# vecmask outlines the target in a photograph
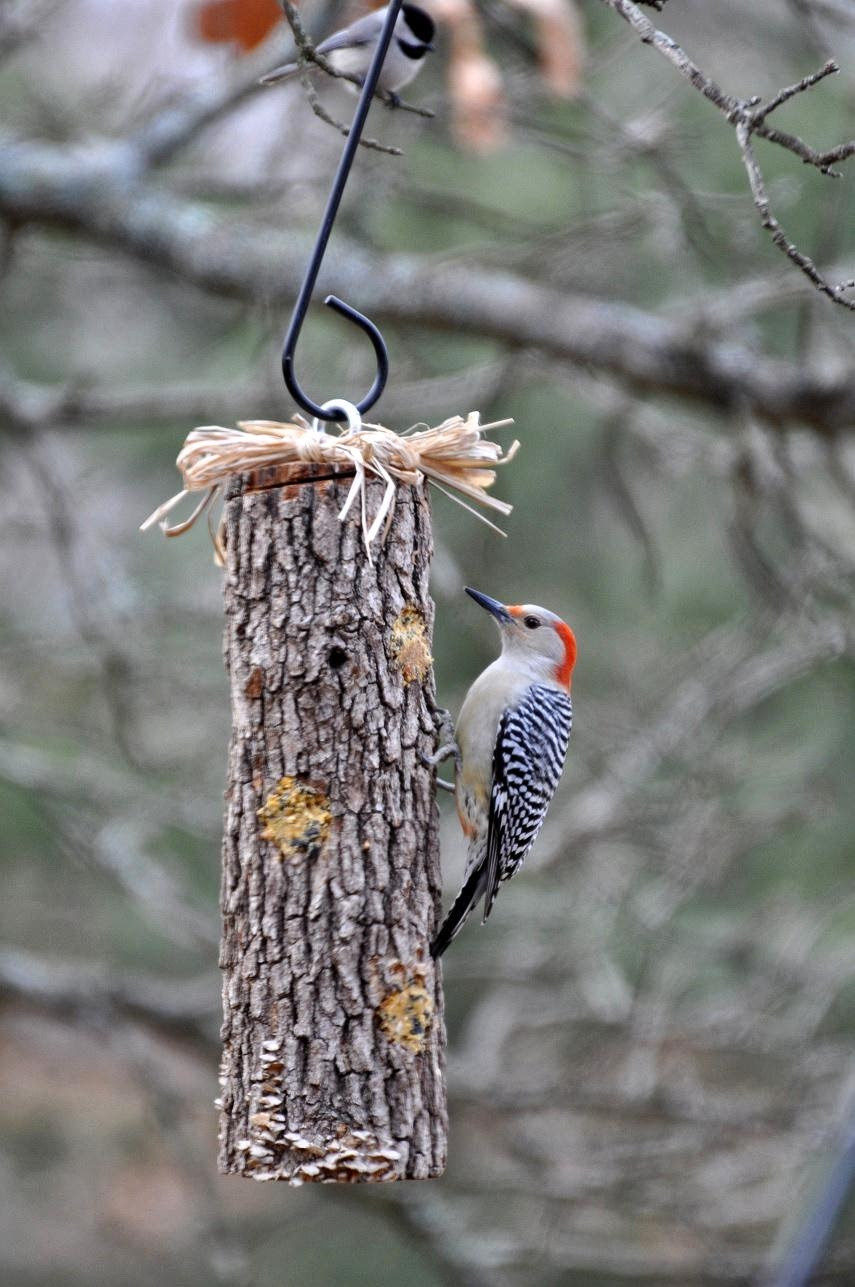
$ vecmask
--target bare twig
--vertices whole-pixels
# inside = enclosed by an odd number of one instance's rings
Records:
[[[757,98],[745,101],[728,94],[699,68],[673,39],[654,25],[631,0],[602,0],[636,31],[643,43],[651,45],[664,57],[705,97],[724,113],[736,132],[737,141],[748,176],[754,203],[761,217],[763,227],[770,233],[773,243],[832,301],[855,311],[855,300],[846,299],[843,294],[855,285],[852,280],[833,286],[822,275],[808,256],[798,249],[786,235],[771,210],[760,170],[751,146],[751,137],[755,134],[791,152],[826,175],[833,175],[832,165],[855,154],[855,141],[848,142],[828,151],[818,152],[796,136],[772,129],[766,123],[766,118],[781,105],[840,70],[835,62],[829,62],[820,70],[781,90],[764,104]]]
[[[309,76],[304,70],[301,74],[301,81],[313,112],[317,117],[337,130],[346,139],[350,133],[350,127],[336,120],[323,106]],[[403,154],[401,149],[390,145],[385,145],[374,139],[362,136],[359,141],[362,147],[395,156],[399,156]]]
[[[752,114],[755,124],[761,124],[770,113],[798,94],[810,88],[829,75],[839,73],[839,66],[833,61],[829,61],[823,68],[802,78],[800,81],[782,89],[767,102],[756,109]]]
[[[13,430],[26,433],[49,426],[53,429],[84,424],[89,430],[130,423],[200,421],[217,416],[236,421],[251,407],[261,416],[278,409],[281,399],[280,390],[271,391],[262,380],[222,388],[210,383],[161,385],[128,390],[74,385],[45,386],[19,379],[0,367],[0,420]]]
[[[49,424],[54,430],[83,425],[89,431],[114,428],[117,424],[203,422],[240,420],[250,409],[257,417],[272,420],[282,412],[282,394],[279,384],[261,377],[225,387],[210,382],[158,385],[129,390],[100,387],[44,386],[21,380],[0,368],[0,424],[5,421],[11,429],[26,433]],[[506,360],[501,357],[489,362],[475,364],[455,373],[423,378],[403,379],[384,395],[384,414],[391,424],[405,421],[415,405],[426,417],[470,399],[481,406],[494,403],[498,384],[506,368]]]
[[[247,99],[262,91],[258,80],[269,69],[272,57],[282,55],[282,35],[278,27],[257,51],[244,58],[233,68],[186,91],[177,103],[168,103],[157,109],[129,140],[145,167],[164,163],[195,139],[200,132],[224,116]],[[309,56],[311,43],[300,22],[299,13],[293,10],[304,46],[298,43],[298,50],[306,60],[315,62],[331,75],[358,83],[358,79],[335,71],[321,55]],[[426,117],[434,116],[429,110],[401,103],[402,109]],[[331,117],[325,117],[322,109],[315,114],[337,128],[342,129]],[[364,145],[384,150],[383,146],[364,139]],[[292,29],[297,44],[297,28],[292,22]]]
[[[624,469],[620,449],[633,415],[632,403],[627,398],[611,413],[604,417],[602,429],[602,446],[601,457],[605,490],[612,500],[617,514],[641,548],[648,591],[652,594],[661,588],[662,582],[661,558],[653,534]]]
[[[760,169],[751,144],[751,125],[745,121],[740,121],[736,126],[736,136],[748,177],[754,203],[760,214],[763,227],[769,231],[774,243],[814,284],[820,292],[849,309],[855,310],[855,301],[843,299],[843,293],[855,286],[855,280],[849,280],[834,286],[827,282],[809,257],[797,248],[785,234],[779,222],[772,212]]]
[[[98,667],[100,688],[108,710],[115,742],[131,764],[137,764],[133,738],[133,713],[129,700],[128,681],[130,663],[119,636],[110,634],[94,605],[106,601],[104,572],[84,550],[77,508],[62,469],[62,451],[58,444],[50,441],[44,424],[33,426],[22,446],[22,455],[33,477],[35,493],[43,500],[45,531],[53,550],[66,594],[69,612],[79,636]],[[93,595],[93,586],[101,590]]]
[[[278,0],[290,27],[302,62],[315,64],[329,76],[347,81],[361,89],[363,82],[361,77],[336,69],[324,55],[318,52],[303,25],[298,8],[289,0]],[[401,101],[378,89],[373,96],[388,106],[393,106],[397,109],[430,119],[434,118],[434,111]],[[327,123],[335,124],[334,120]]]

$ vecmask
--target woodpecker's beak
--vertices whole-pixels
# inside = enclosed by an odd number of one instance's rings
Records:
[[[500,602],[470,587],[465,587],[466,593],[477,603],[493,615],[501,625],[511,623],[512,618],[506,607]]]

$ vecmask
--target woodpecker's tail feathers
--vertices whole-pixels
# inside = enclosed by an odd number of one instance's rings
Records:
[[[495,808],[491,806],[486,847],[485,872],[485,880],[484,885],[486,893],[482,919],[482,926],[487,921],[499,890],[500,880],[499,864],[500,852],[500,831],[497,825],[496,812]],[[493,797],[493,804],[495,804],[497,793],[494,786]]]
[[[480,864],[473,869],[465,881],[454,903],[445,918],[430,948],[431,956],[435,959],[440,957],[460,930],[486,889],[486,870],[484,865]]]
[[[276,68],[262,76],[259,80],[259,84],[267,86],[273,85],[290,78],[299,70],[299,63],[290,63]]]

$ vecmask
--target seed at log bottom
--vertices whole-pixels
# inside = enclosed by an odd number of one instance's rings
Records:
[[[392,659],[402,674],[406,684],[415,681],[422,682],[428,674],[433,661],[428,638],[426,623],[420,611],[414,605],[406,605],[392,626],[390,637],[390,651]]]
[[[321,791],[292,777],[282,777],[256,815],[265,825],[260,837],[274,844],[282,858],[297,860],[304,857],[314,858],[320,851],[328,835],[332,818],[328,799]]]

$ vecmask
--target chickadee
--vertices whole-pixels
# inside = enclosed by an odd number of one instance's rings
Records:
[[[376,87],[394,100],[398,91],[412,81],[420,69],[422,59],[434,48],[435,24],[430,15],[414,4],[404,3],[395,24],[393,34]],[[334,70],[362,78],[367,74],[387,13],[387,7],[370,13],[326,39],[317,46],[317,52],[326,56]],[[301,68],[299,63],[289,63],[273,70],[261,78],[260,84],[271,85],[293,76]]]

